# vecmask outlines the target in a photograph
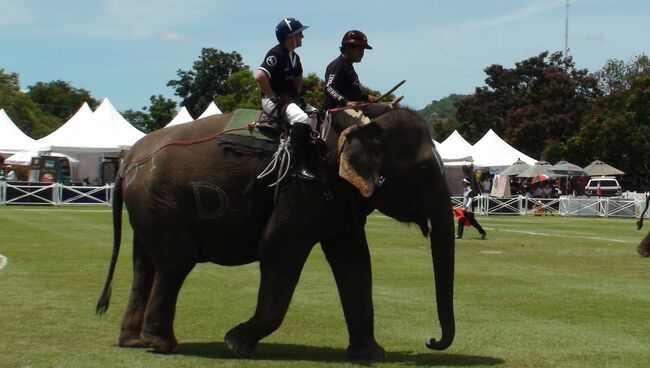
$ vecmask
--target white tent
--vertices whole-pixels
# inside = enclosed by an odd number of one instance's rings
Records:
[[[472,156],[474,160],[474,165],[476,168],[483,167],[489,168],[491,172],[497,172],[504,168],[509,166],[519,159],[530,165],[534,165],[537,161],[514,148],[502,139],[491,129],[481,138],[481,139],[472,146]]]
[[[461,161],[463,162],[472,160],[472,145],[468,142],[459,134],[457,130],[454,130],[450,136],[441,143],[437,148],[444,162],[457,161]]]
[[[108,155],[114,156],[124,150],[128,149],[145,134],[134,127],[117,112],[108,99],[104,99],[94,113],[85,102],[81,107],[68,121],[51,134],[37,141],[32,147],[33,151],[24,153],[19,156],[8,158],[17,161],[27,161],[26,156],[36,157],[42,154],[52,155],[54,152],[63,153],[73,162],[78,161],[77,168],[74,172],[73,181],[78,181],[85,177],[92,182],[98,182],[101,175],[101,162]]]
[[[9,155],[32,148],[35,142],[35,140],[31,138],[21,131],[9,117],[6,113],[4,109],[0,109],[0,154]]]
[[[204,118],[208,116],[222,114],[221,110],[218,108],[214,102],[211,102],[206,109],[199,117],[197,120],[200,119]]]
[[[46,151],[51,151],[51,145],[66,141],[71,136],[84,129],[84,125],[88,125],[92,119],[93,113],[88,104],[84,102],[77,112],[55,131],[37,141],[35,147],[37,150]]]
[[[50,136],[45,137],[43,142],[39,142],[39,149],[51,151],[81,153],[117,152],[128,149],[145,134],[134,127],[120,115],[107,98],[105,98],[95,112],[89,117],[85,111],[83,116],[77,117],[82,112],[83,106],[78,113]]]
[[[182,108],[176,115],[166,126],[167,127],[178,125],[190,122],[194,120],[190,114],[185,106],[182,107]]]

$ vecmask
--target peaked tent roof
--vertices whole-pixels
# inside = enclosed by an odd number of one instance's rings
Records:
[[[19,129],[6,113],[4,109],[0,109],[0,153],[12,154],[33,148],[36,141],[28,136]]]
[[[92,118],[93,113],[88,104],[84,102],[74,115],[68,119],[65,123],[56,130],[48,135],[40,139],[36,143],[36,148],[45,148],[41,151],[48,151],[52,142],[60,142],[75,134],[79,130],[83,129],[83,125]]]
[[[185,106],[182,107],[182,108],[176,115],[166,126],[167,127],[178,125],[190,122],[194,120],[189,112]]]
[[[437,148],[444,162],[445,161],[452,161],[471,160],[472,156],[472,145],[468,142],[459,134],[457,130],[454,130],[451,135],[442,142],[440,144]]]
[[[492,167],[509,166],[518,159],[523,161],[530,165],[534,165],[537,161],[514,148],[502,139],[490,128],[487,133],[477,142],[472,146],[472,156],[474,160],[474,165],[478,167]]]
[[[199,117],[197,120],[208,116],[222,114],[221,110],[218,108],[214,102],[211,102],[205,110]]]
[[[120,115],[107,98],[105,98],[97,109],[91,116],[77,119],[74,122],[72,118],[52,135],[65,128],[65,131],[46,141],[47,147],[38,147],[44,150],[63,152],[114,152],[130,148],[134,143],[145,135],[145,134],[134,127]],[[74,123],[73,129],[65,126]]]

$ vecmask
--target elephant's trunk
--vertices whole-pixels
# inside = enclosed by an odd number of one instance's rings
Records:
[[[433,338],[426,344],[428,348],[435,350],[443,350],[447,348],[452,344],[455,334],[455,322],[453,308],[454,266],[455,251],[454,234],[454,225],[450,200],[448,198],[443,202],[438,204],[436,211],[436,216],[432,216],[430,221],[433,228],[430,234],[431,249],[433,266],[438,317],[442,332],[442,337],[438,340]]]
[[[638,246],[637,249],[637,253],[642,256],[645,257],[650,257],[650,231],[644,238]]]

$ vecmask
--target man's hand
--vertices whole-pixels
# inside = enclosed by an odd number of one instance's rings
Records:
[[[345,105],[346,108],[356,108],[359,104],[359,102],[355,101],[347,101]]]
[[[376,96],[372,95],[368,95],[368,102],[373,103],[380,101],[378,100],[380,99]]]

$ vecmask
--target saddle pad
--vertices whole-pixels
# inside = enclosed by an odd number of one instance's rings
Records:
[[[248,129],[240,129],[229,132],[217,138],[217,142],[222,148],[242,154],[251,155],[268,154],[276,151],[280,142],[278,133],[265,130],[261,132],[257,127],[252,130]],[[234,112],[226,126],[225,130],[244,128],[259,119],[261,111],[250,109],[239,109]]]

